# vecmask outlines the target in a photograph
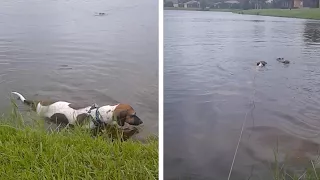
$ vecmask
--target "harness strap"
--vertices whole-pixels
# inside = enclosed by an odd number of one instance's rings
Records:
[[[96,125],[94,126],[98,126],[104,123],[102,121],[101,119],[101,116],[99,110],[100,106],[99,108],[98,105],[94,104],[88,112],[88,114],[91,118],[92,122]],[[90,115],[92,109],[93,109],[96,108],[96,114],[95,112],[96,117],[94,118],[91,116]]]
[[[97,126],[101,125],[102,124],[104,123],[101,121],[101,116],[99,111],[99,107],[97,107],[96,112],[96,116],[94,119],[93,117],[91,118],[93,123]]]

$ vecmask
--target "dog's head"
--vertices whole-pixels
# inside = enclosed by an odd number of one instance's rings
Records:
[[[123,126],[124,126],[125,122],[131,125],[133,125],[137,126],[143,123],[143,121],[137,116],[135,111],[130,105],[126,104],[119,104],[115,109],[113,113],[113,118],[117,120],[118,125]]]

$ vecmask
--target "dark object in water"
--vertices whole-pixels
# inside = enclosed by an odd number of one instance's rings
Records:
[[[74,68],[69,67],[61,67],[57,69],[60,70],[70,70]]]
[[[290,62],[289,60],[285,60],[283,61],[282,62],[282,63],[287,64],[291,63]]]
[[[277,58],[277,61],[281,61],[285,59],[283,58]]]
[[[74,68],[67,66],[69,65],[63,64],[59,66],[61,67],[58,68],[58,70],[69,70]]]
[[[268,63],[264,61],[259,61],[258,63],[257,61],[257,66],[262,67],[266,65]]]
[[[96,16],[103,16],[107,14],[104,13],[97,13]]]
[[[288,60],[284,60],[284,58],[277,58],[277,62],[278,61],[284,64],[289,64],[291,62]]]

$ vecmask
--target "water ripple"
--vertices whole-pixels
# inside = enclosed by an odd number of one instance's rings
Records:
[[[157,68],[158,58],[158,32],[157,13],[151,7],[157,7],[157,2],[147,0],[129,5],[124,1],[105,2],[101,1],[91,2],[71,0],[55,0],[43,2],[34,0],[27,3],[22,1],[0,1],[0,23],[1,27],[0,36],[0,111],[9,105],[7,99],[8,92],[15,90],[21,92],[31,99],[37,98],[63,99],[75,102],[80,101],[87,103],[110,104],[120,102],[131,103],[146,123],[146,130],[141,134],[141,138],[149,134],[157,134],[158,112],[157,103],[158,79]],[[101,17],[94,16],[95,12],[106,12],[107,16]]]
[[[320,90],[319,86],[320,72],[318,67],[320,62],[319,39],[320,23],[315,21],[257,16],[244,16],[230,13],[210,12],[197,12],[165,11],[164,40],[164,101],[165,105],[164,124],[167,129],[165,134],[165,172],[169,172],[166,177],[190,177],[196,174],[195,179],[215,178],[226,179],[227,173],[220,173],[229,170],[231,161],[238,138],[240,129],[246,113],[252,108],[252,97],[254,97],[255,107],[247,122],[244,139],[240,147],[235,166],[235,171],[240,179],[248,178],[252,164],[259,167],[258,174],[268,174],[265,164],[274,158],[272,149],[276,147],[277,137],[281,139],[281,155],[288,155],[288,162],[307,162],[320,143]],[[265,69],[255,69],[255,63],[261,60],[269,62]],[[291,60],[290,64],[285,66],[275,60],[278,56]],[[187,150],[176,150],[176,142]],[[222,157],[226,157],[218,161],[207,162],[207,159],[218,159]],[[174,155],[178,156],[183,163],[175,161]],[[191,174],[179,169],[189,169]],[[292,166],[294,170],[302,166]],[[297,156],[301,157],[301,161],[297,160]],[[279,159],[280,163],[285,160]]]

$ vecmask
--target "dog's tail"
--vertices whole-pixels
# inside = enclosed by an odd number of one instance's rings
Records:
[[[12,92],[10,93],[14,94],[18,96],[18,100],[20,100],[25,104],[30,105],[33,103],[31,101],[27,100],[26,99],[24,96],[17,92]]]

